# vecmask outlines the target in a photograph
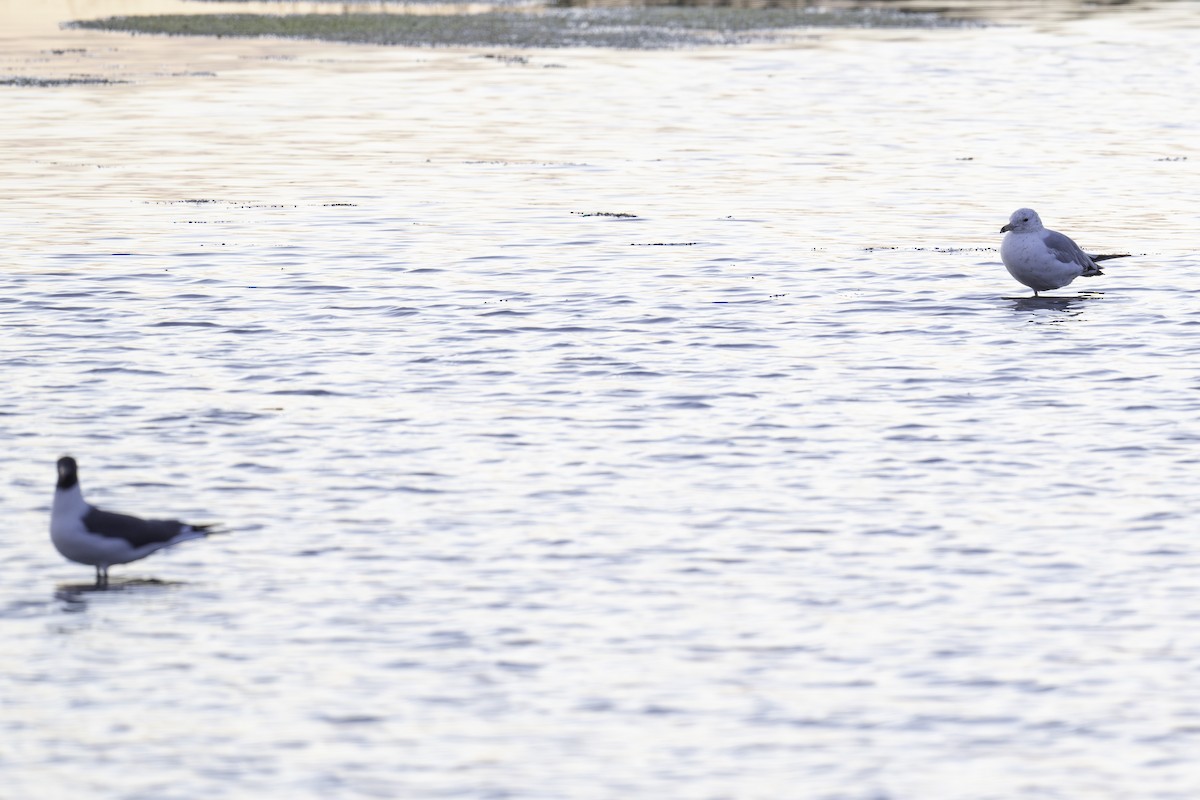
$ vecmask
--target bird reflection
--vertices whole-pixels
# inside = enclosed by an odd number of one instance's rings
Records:
[[[1034,322],[1061,322],[1065,319],[1081,316],[1087,302],[1102,299],[1104,292],[1081,292],[1080,294],[1065,296],[1054,296],[1012,297],[1006,299],[1013,301],[1013,311],[1035,314]],[[1056,312],[1064,316],[1040,314],[1036,312]]]
[[[153,589],[168,589],[186,584],[182,582],[147,579],[132,578],[119,581],[98,581],[91,583],[66,583],[57,585],[53,597],[64,604],[63,610],[69,612],[78,612],[86,610],[89,595],[97,593],[107,593]]]

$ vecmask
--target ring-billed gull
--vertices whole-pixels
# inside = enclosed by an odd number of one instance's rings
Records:
[[[1036,297],[1041,292],[1066,286],[1079,276],[1089,277],[1103,274],[1097,262],[1108,259],[1123,257],[1129,254],[1091,255],[1083,251],[1073,240],[1061,233],[1045,228],[1037,213],[1030,208],[1021,208],[1011,214],[1009,222],[999,230],[1006,233],[1000,251],[1002,260],[1011,275],[1019,282],[1033,289]]]
[[[78,478],[76,460],[70,457],[62,457],[57,464],[58,479],[53,501],[50,530],[52,541],[58,551],[69,560],[96,567],[97,585],[107,584],[109,566],[138,560],[160,549],[186,541],[206,536],[213,532],[210,525],[190,525],[172,520],[145,520],[131,516],[102,511],[88,504],[83,498]]]

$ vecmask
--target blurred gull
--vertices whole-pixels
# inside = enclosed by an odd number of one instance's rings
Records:
[[[204,537],[214,532],[211,525],[190,525],[174,520],[148,520],[99,510],[84,500],[78,478],[76,460],[68,456],[60,459],[57,464],[58,479],[53,501],[50,530],[52,541],[58,551],[67,559],[95,567],[97,585],[108,584],[108,566],[138,560],[160,549],[193,539]]]
[[[1066,286],[1080,276],[1090,277],[1103,274],[1096,262],[1108,259],[1124,257],[1129,254],[1091,255],[1083,251],[1073,240],[1061,233],[1046,229],[1035,210],[1023,208],[1012,213],[1009,222],[999,230],[1006,233],[1000,251],[1003,262],[1012,276],[1021,283],[1033,289],[1036,297],[1041,292]]]

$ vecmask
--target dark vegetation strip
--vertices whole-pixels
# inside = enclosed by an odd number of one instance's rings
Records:
[[[0,77],[0,86],[35,87],[52,87],[90,85],[111,85],[127,83],[128,81],[90,76],[50,77],[24,76],[11,76],[7,77]]]
[[[229,37],[281,37],[385,45],[418,46],[484,45],[526,47],[578,47],[659,48],[717,44],[735,44],[775,39],[788,30],[825,27],[929,28],[963,24],[957,21],[926,14],[854,10],[754,9],[653,7],[639,8],[545,9],[527,12],[495,11],[478,14],[299,14],[295,15],[219,14],[123,16],[69,23],[72,27],[154,34]]]

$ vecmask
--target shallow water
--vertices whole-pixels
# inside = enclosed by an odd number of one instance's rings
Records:
[[[280,41],[171,40],[29,27],[0,39],[0,75],[93,75],[127,84],[0,88],[3,291],[0,492],[9,523],[0,547],[8,578],[0,589],[0,756],[6,797],[1194,798],[1200,790],[1200,548],[1196,543],[1200,378],[1196,226],[1200,60],[1180,3],[1055,22],[950,31],[815,31],[798,45],[660,52],[383,49]],[[61,560],[46,536],[56,457],[76,455],[89,499],[113,510],[227,522],[235,532],[114,570],[109,591],[89,591],[90,569]],[[998,263],[999,227],[1023,204],[1092,251],[1136,254],[1037,302]]]

